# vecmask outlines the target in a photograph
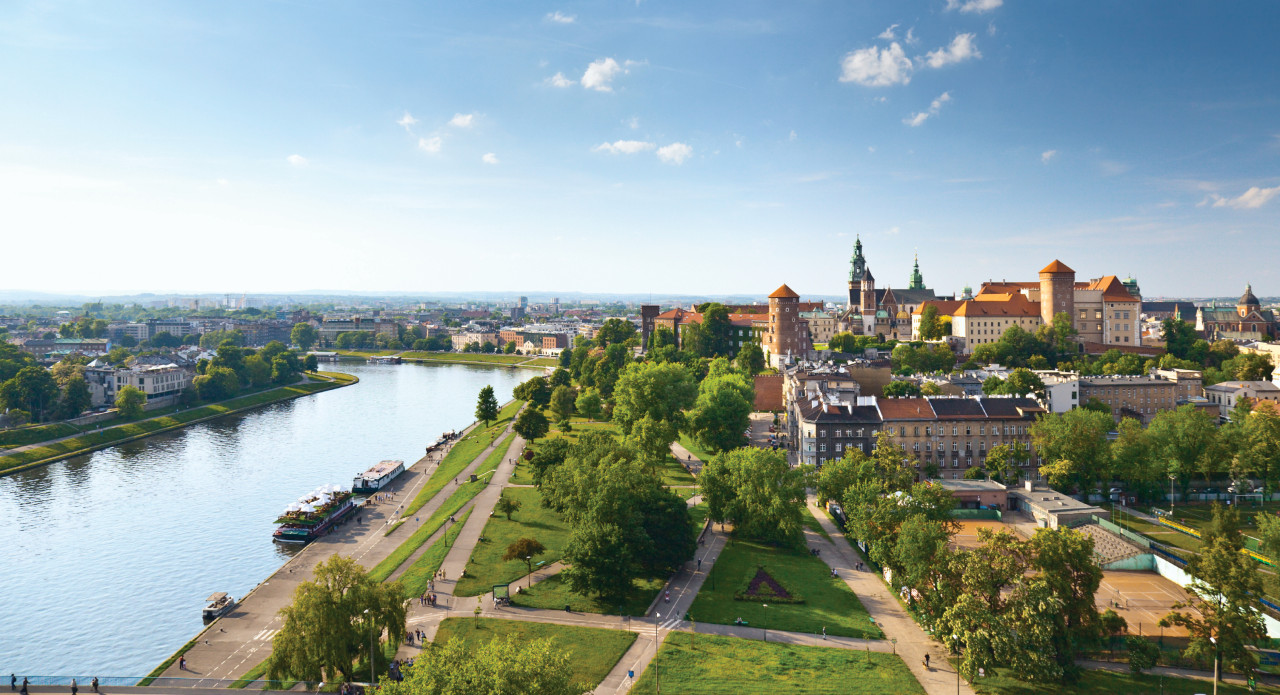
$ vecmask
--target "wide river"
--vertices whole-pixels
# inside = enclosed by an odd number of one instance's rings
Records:
[[[358,375],[358,384],[228,417],[0,479],[0,672],[32,675],[93,674],[101,676],[143,676],[203,628],[200,613],[205,596],[221,590],[239,598],[278,568],[290,555],[270,539],[277,513],[301,495],[324,483],[350,484],[353,476],[384,458],[415,462],[439,433],[471,424],[479,389],[491,383],[500,403],[509,400],[514,386],[535,373],[531,370],[453,365],[370,365],[348,361],[328,368]]]

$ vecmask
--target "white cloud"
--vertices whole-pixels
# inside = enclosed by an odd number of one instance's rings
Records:
[[[1051,149],[1051,150],[1044,151],[1041,155],[1041,159],[1042,163],[1047,163],[1056,157],[1059,151]]]
[[[968,13],[984,13],[998,8],[1003,5],[1003,0],[947,0],[946,9],[951,10],[957,9],[961,12]]]
[[[1215,194],[1211,196],[1213,207],[1231,207],[1237,209],[1258,209],[1280,194],[1280,186],[1269,188],[1260,188],[1255,186],[1250,188],[1238,197],[1232,198],[1224,198]],[[1199,205],[1204,205],[1207,199]]]
[[[567,88],[575,84],[575,82],[569,79],[561,72],[557,72],[556,74],[550,77],[546,78],[545,82],[553,87],[562,88]]]
[[[442,139],[439,137],[434,137],[430,138],[420,138],[418,142],[418,147],[424,151],[432,154],[439,153],[442,147]]]
[[[900,227],[894,226],[885,231],[890,235],[896,235],[900,234]]]
[[[636,116],[634,116],[624,121],[624,123],[631,129],[638,129],[640,125],[640,119]]]
[[[416,125],[419,121],[411,115],[407,110],[400,119],[395,122],[406,129],[406,131],[410,131],[412,125]]]
[[[308,165],[309,161],[307,158],[297,154],[291,154],[286,159],[289,164],[296,167],[304,167]]]
[[[653,150],[656,146],[654,143],[641,141],[629,140],[619,140],[612,143],[604,143],[594,148],[594,151],[601,152],[606,152],[612,154],[633,154],[645,151]]]
[[[627,72],[614,58],[605,58],[591,62],[581,78],[581,83],[584,88],[607,92],[612,91],[611,81],[619,75]],[[634,64],[628,60],[628,65]]]
[[[893,24],[876,37],[878,38],[891,41],[895,39],[896,37],[895,31],[900,24]]]
[[[882,49],[870,47],[848,53],[841,61],[842,72],[839,81],[844,82],[855,82],[864,86],[884,86],[909,83],[912,71],[912,64],[898,43],[894,42],[889,47]]]
[[[459,128],[470,128],[473,124],[474,118],[474,114],[464,114],[458,113],[450,120],[449,125]]]
[[[797,134],[795,130],[791,130],[789,135],[789,139],[790,141],[794,141],[798,138]]]
[[[943,105],[951,100],[949,92],[945,92],[930,103],[930,108],[926,111],[917,113],[903,120],[904,123],[912,127],[918,127],[931,117],[937,115]]]
[[[940,68],[950,64],[960,63],[966,60],[980,58],[981,54],[977,49],[973,42],[976,34],[968,33],[956,35],[950,45],[927,53],[926,58],[927,65],[932,68]]]
[[[657,155],[659,159],[665,163],[679,165],[681,164],[692,155],[692,149],[689,145],[677,142],[662,147],[657,150]]]
[[[988,37],[994,37],[997,33],[997,28],[994,22],[989,22],[987,33]]]
[[[499,160],[495,153],[487,153],[482,156],[482,161],[487,164],[498,164]]]
[[[877,149],[873,146],[868,146],[868,148],[867,148],[869,153],[874,153]]]
[[[910,27],[904,39],[905,42],[910,45],[913,45],[919,42],[919,38],[914,35],[914,27]]]
[[[576,20],[576,16],[572,15],[566,15],[559,11],[555,11],[546,15],[545,19],[550,22],[562,24],[573,24]]]

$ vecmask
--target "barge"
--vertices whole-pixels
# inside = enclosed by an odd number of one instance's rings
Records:
[[[352,492],[358,494],[371,494],[377,492],[406,470],[402,460],[383,460],[355,478],[352,485]]]
[[[352,515],[356,508],[351,491],[337,485],[326,485],[290,504],[275,522],[278,526],[273,535],[273,540],[283,543],[300,544],[308,543],[325,534]]]

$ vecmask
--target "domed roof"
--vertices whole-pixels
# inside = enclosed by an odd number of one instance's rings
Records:
[[[1247,284],[1245,292],[1237,303],[1242,306],[1260,306],[1260,302],[1252,292],[1250,284]]]

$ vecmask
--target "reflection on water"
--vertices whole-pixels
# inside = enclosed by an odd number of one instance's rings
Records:
[[[0,671],[24,674],[144,675],[201,629],[201,600],[217,590],[241,597],[298,550],[271,543],[272,522],[282,507],[323,483],[348,483],[355,474],[384,458],[415,462],[438,433],[471,423],[477,392],[491,383],[500,401],[509,399],[513,387],[531,371],[455,365],[344,365],[341,369],[361,377],[360,384],[205,423],[0,479]]]

